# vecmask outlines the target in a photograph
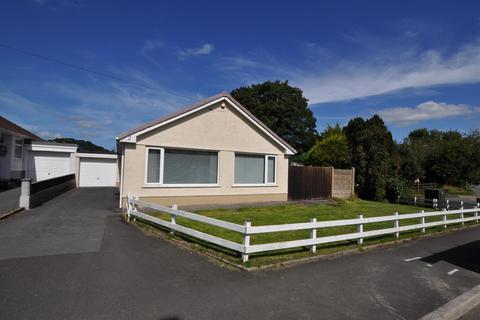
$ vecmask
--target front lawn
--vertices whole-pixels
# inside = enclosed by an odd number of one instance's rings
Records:
[[[411,206],[352,199],[353,200],[337,200],[337,205],[321,204],[292,204],[277,206],[258,207],[231,209],[201,210],[196,213],[214,218],[239,224],[243,224],[244,221],[251,221],[253,226],[307,222],[312,218],[317,218],[317,221],[335,220],[356,218],[359,213],[366,217],[383,216],[393,214],[396,210],[400,214],[421,212],[422,208]],[[251,255],[248,264],[252,266],[257,266],[310,256],[313,255],[305,248],[291,249]],[[243,236],[238,233],[202,223],[193,221],[179,217],[177,217],[177,223],[184,226],[242,244]],[[252,235],[250,244],[256,244],[304,239],[309,237],[309,229],[299,231],[281,232]],[[177,235],[193,243],[201,250],[207,250],[236,263],[239,263],[239,255],[226,249],[221,249],[209,244],[185,236]],[[342,250],[356,248],[356,241],[345,241],[340,243],[321,245],[317,246],[317,254],[333,253]],[[343,226],[317,229],[317,237],[356,232],[356,226]],[[393,226],[393,222],[383,222],[363,226],[365,231],[377,229],[389,228]],[[393,236],[384,236],[365,240],[363,245],[375,244],[393,240]],[[400,226],[420,223],[418,218],[400,221]],[[401,234],[400,238],[407,238],[418,235],[419,230]],[[165,220],[170,220],[170,215],[163,213],[154,213],[153,215]],[[426,218],[427,222],[440,221],[442,217]],[[431,232],[443,230],[441,226],[426,231]],[[449,219],[458,218],[450,215]]]

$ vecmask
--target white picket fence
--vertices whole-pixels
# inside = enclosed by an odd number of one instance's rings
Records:
[[[299,247],[309,247],[312,252],[316,253],[316,245],[349,240],[356,240],[360,246],[365,238],[392,234],[395,238],[399,237],[400,232],[410,231],[420,229],[424,233],[426,228],[441,226],[445,227],[450,224],[462,224],[473,221],[479,222],[480,203],[476,208],[470,209],[446,210],[431,212],[423,212],[399,215],[397,211],[390,216],[364,217],[360,214],[354,219],[323,221],[318,221],[314,218],[309,222],[288,224],[253,226],[247,221],[242,225],[224,221],[177,209],[176,204],[171,208],[143,201],[135,197],[128,196],[127,201],[127,219],[140,219],[170,229],[172,233],[179,232],[204,241],[241,253],[243,263],[249,260],[249,254]],[[240,233],[244,236],[242,244],[214,236],[177,224],[176,217],[181,217]],[[310,237],[306,239],[260,244],[250,244],[250,236],[256,234],[279,232],[297,231],[298,230],[310,230]],[[357,232],[323,237],[317,237],[316,230],[318,229],[339,226],[357,226]],[[170,214],[172,219],[167,221],[139,211],[139,207],[146,208]],[[392,222],[392,228],[364,231],[364,225],[378,222]],[[420,219],[418,224],[401,226],[400,221],[409,219]],[[442,217],[441,221],[425,222],[427,217]],[[447,219],[450,215],[459,215],[461,218]]]

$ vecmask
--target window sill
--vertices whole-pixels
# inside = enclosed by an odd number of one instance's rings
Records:
[[[144,183],[143,188],[219,188],[220,186],[221,185],[215,184],[145,184]]]
[[[232,187],[234,188],[251,187],[278,187],[278,184],[274,184],[276,183],[272,184],[233,184]]]

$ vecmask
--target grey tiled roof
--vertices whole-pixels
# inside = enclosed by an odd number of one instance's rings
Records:
[[[173,118],[189,112],[199,107],[223,97],[227,98],[232,101],[235,105],[248,115],[249,117],[272,135],[293,152],[296,153],[296,150],[280,137],[276,134],[261,121],[256,117],[246,108],[233,98],[228,92],[222,92],[214,96],[208,98],[192,105],[181,109],[175,112],[145,123],[138,126],[134,128],[121,133],[117,138],[118,141],[128,136]]]
[[[10,132],[12,132],[31,140],[38,141],[43,141],[43,139],[41,138],[29,131],[12,122],[1,116],[0,117],[0,128]]]

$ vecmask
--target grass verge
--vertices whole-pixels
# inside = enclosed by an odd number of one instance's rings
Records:
[[[455,186],[448,185],[444,185],[442,188],[444,189],[447,194],[452,195],[474,196],[475,196],[475,192],[472,190],[466,188]]]

